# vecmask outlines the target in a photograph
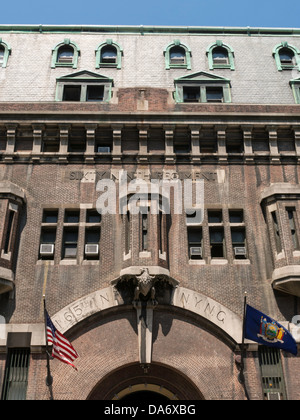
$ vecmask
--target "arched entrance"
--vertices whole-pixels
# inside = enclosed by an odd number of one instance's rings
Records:
[[[148,402],[152,401],[159,402],[165,402],[169,400],[204,400],[203,396],[195,385],[186,377],[181,373],[169,366],[152,362],[151,366],[144,367],[137,363],[134,363],[117,369],[104,377],[93,389],[87,399],[92,400],[122,400],[131,402],[138,399],[139,401]]]

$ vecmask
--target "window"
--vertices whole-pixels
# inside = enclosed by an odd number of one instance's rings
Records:
[[[225,241],[224,234],[223,219],[223,215],[222,210],[208,210],[208,220],[209,232],[210,242],[211,258],[225,258]]]
[[[101,63],[104,64],[116,64],[117,60],[117,51],[115,47],[114,47],[106,46],[108,47],[104,47],[101,52]]]
[[[65,212],[65,216],[64,223],[79,223],[79,220],[80,214],[79,210],[66,210]]]
[[[280,235],[279,229],[276,212],[274,210],[271,214],[273,225],[273,229],[275,238],[276,248],[277,253],[280,253],[282,249]]]
[[[200,228],[188,228],[188,251],[189,259],[194,260],[199,260],[203,259],[203,255],[202,236],[202,229]]]
[[[259,346],[258,351],[262,382],[263,394],[265,400],[286,400],[286,393],[285,384],[282,365],[280,355],[280,351],[275,348],[269,348],[265,346]]]
[[[72,64],[74,55],[74,49],[71,47],[65,46],[61,46],[63,47],[60,47],[57,53],[57,63],[62,64]]]
[[[68,67],[77,68],[78,62],[78,58],[80,54],[80,50],[76,43],[71,41],[68,39],[64,39],[64,41],[57,44],[52,50],[52,57],[51,68],[62,67]]]
[[[28,383],[28,375],[30,359],[30,348],[9,348],[8,350],[5,369],[3,387],[1,399],[4,400],[26,400],[26,395]]]
[[[222,211],[220,210],[210,210],[212,211],[208,211],[208,223],[222,223]]]
[[[186,56],[184,48],[176,46],[170,49],[170,65],[185,65],[186,60]]]
[[[131,247],[131,220],[130,211],[127,211],[126,214],[123,215],[124,225],[125,246],[125,255],[129,254]]]
[[[297,232],[296,221],[296,210],[293,206],[293,208],[286,208],[287,215],[289,223],[290,230],[293,247],[294,250],[299,250],[299,241]]]
[[[287,66],[294,66],[295,62],[295,55],[293,51],[287,48],[283,48],[279,50],[279,56],[282,67]]]
[[[220,68],[225,69],[227,68],[231,70],[235,70],[234,59],[234,52],[232,48],[228,45],[224,44],[221,40],[217,40],[216,42],[208,46],[206,53],[208,58],[209,68],[211,70]]]
[[[206,102],[223,102],[223,88],[221,87],[212,87],[208,86],[207,88],[206,86]]]
[[[231,102],[230,85],[230,81],[222,77],[204,72],[201,72],[182,77],[174,80],[175,88],[174,99],[178,102],[189,103],[224,102],[226,103]]]
[[[215,68],[219,65],[227,65],[228,63],[228,52],[225,48],[221,47],[215,47],[212,52],[213,64]]]
[[[55,246],[57,229],[58,217],[58,212],[57,208],[52,210],[44,210],[43,212],[41,232],[39,254],[39,259],[53,260],[55,253]]]
[[[63,96],[63,101],[80,101],[81,93],[81,86],[70,86],[66,85],[65,87],[64,85]]]
[[[0,38],[0,68],[5,68],[7,65],[8,60],[9,56],[11,53],[11,49],[9,45]]]
[[[122,59],[123,51],[120,45],[111,39],[107,39],[105,43],[100,44],[95,51],[96,55],[96,68],[107,67],[114,67],[121,70],[121,63]]]
[[[15,211],[11,210],[9,210],[8,214],[8,218],[6,232],[5,236],[4,249],[4,253],[7,255],[10,249],[10,246],[12,238],[13,227],[15,215]]]
[[[78,227],[68,228],[64,227],[63,248],[62,250],[63,252],[62,258],[70,259],[74,259],[77,257],[78,237]]]
[[[100,228],[96,228],[96,227],[91,228],[87,227],[85,231],[85,258],[88,259],[98,259],[99,257],[99,252],[100,232]]]
[[[225,254],[224,233],[224,228],[211,228],[209,229],[210,235],[210,242],[211,254],[211,258],[224,258]]]
[[[88,85],[87,88],[87,92],[86,101],[92,102],[91,101],[95,102],[99,101],[103,101],[104,97],[104,87],[103,85],[97,86],[99,85]]]
[[[56,96],[57,101],[98,102],[108,102],[111,98],[111,90],[113,85],[113,81],[107,77],[87,71],[79,72],[64,76],[57,79]]]
[[[189,48],[178,40],[174,40],[174,41],[166,47],[164,51],[165,59],[165,69],[176,68],[182,68],[191,69],[191,52]]]
[[[291,86],[295,101],[296,104],[300,104],[300,78],[296,79],[294,79],[290,81],[290,86]]]
[[[278,71],[286,70],[290,70],[297,69],[300,71],[300,51],[295,47],[291,45],[286,42],[282,42],[274,47],[273,54]]]
[[[86,223],[101,223],[101,214],[96,210],[87,210],[86,219]]]
[[[0,62],[1,68],[4,60],[4,56],[5,50],[3,46],[1,44],[0,47]]]
[[[141,216],[141,251],[148,251],[148,228],[149,220],[148,213],[142,213]]]
[[[235,259],[245,259],[246,257],[246,253],[245,238],[246,240],[245,228],[235,228],[231,227],[231,234],[233,250],[233,254]]]

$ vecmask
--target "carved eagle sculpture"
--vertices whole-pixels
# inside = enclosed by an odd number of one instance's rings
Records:
[[[140,292],[143,296],[147,296],[147,295],[151,289],[151,300],[155,302],[155,289],[154,285],[156,276],[151,276],[149,273],[149,269],[147,268],[143,268],[142,271],[141,275],[137,276],[135,276],[138,284],[137,285],[135,289],[134,295],[134,299],[135,301],[139,300],[139,298]]]

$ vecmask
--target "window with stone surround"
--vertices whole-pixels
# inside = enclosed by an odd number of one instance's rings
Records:
[[[244,216],[244,211],[241,209],[209,209],[204,211],[203,223],[196,222],[203,219],[197,216],[196,212],[187,211],[186,215],[187,237],[189,262],[192,264],[194,260],[201,260],[200,264],[210,263],[215,264],[219,263],[226,264],[229,260],[233,263],[238,264],[248,261],[248,253],[246,243],[246,228]]]
[[[206,53],[208,58],[209,68],[211,70],[220,68],[225,69],[227,68],[231,70],[235,70],[234,59],[234,52],[232,48],[228,45],[224,44],[221,40],[217,40],[216,42],[212,44],[207,48]]]
[[[276,45],[273,50],[273,55],[278,71],[298,69],[300,72],[300,50],[296,47],[292,45],[287,42],[282,42]]]
[[[174,83],[175,87],[174,98],[176,102],[183,103],[226,103],[231,102],[230,84],[230,80],[216,75],[203,72],[199,72],[175,79]]]
[[[102,76],[98,74],[87,71],[81,71],[69,75],[63,76],[57,79],[56,94],[56,101],[79,102],[108,102],[111,98],[111,91],[113,84],[113,80],[105,76]]]
[[[11,49],[9,45],[0,38],[0,68],[4,68],[7,66],[8,60],[9,57],[11,53]]]
[[[51,68],[62,67],[68,67],[77,68],[78,64],[78,59],[80,54],[80,50],[77,44],[69,39],[67,38],[61,42],[56,45],[52,50],[52,55]]]
[[[110,67],[114,68],[121,69],[123,51],[122,47],[111,39],[107,39],[106,42],[100,44],[95,51],[96,55],[96,68]]]
[[[191,69],[191,52],[189,48],[178,39],[171,42],[173,43],[168,44],[164,51],[165,61],[165,68],[168,70],[174,68],[179,68]]]

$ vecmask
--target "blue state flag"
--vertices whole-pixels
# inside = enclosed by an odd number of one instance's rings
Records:
[[[289,331],[280,324],[271,318],[267,316],[261,312],[252,307],[248,305],[246,306],[245,329],[245,338],[257,342],[266,346],[278,348],[282,349],[295,355],[297,354],[297,345],[295,340]]]

